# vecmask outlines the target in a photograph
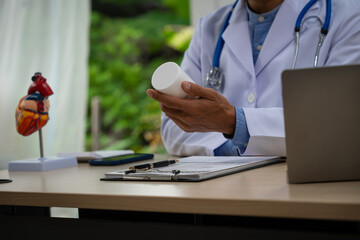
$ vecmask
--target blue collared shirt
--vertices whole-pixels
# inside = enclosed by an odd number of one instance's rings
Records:
[[[268,32],[277,13],[280,7],[280,5],[276,8],[268,13],[262,14],[257,14],[252,11],[247,4],[248,21],[249,27],[250,39],[252,46],[253,60],[254,66],[257,59]],[[236,113],[236,126],[234,134],[231,138],[225,135],[224,136],[229,139],[223,144],[214,150],[214,156],[234,156],[239,155],[245,151],[247,145],[250,138],[243,109],[241,108],[235,107]]]
[[[269,12],[262,14],[257,14],[252,11],[247,5],[248,20],[250,39],[252,45],[253,59],[253,63],[255,64],[263,44],[277,13],[280,7],[280,5],[276,8]]]

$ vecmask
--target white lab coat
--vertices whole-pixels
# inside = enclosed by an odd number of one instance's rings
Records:
[[[224,88],[221,92],[233,106],[243,107],[250,137],[245,155],[277,155],[286,156],[285,138],[281,84],[281,74],[283,70],[291,68],[295,50],[294,35],[294,26],[298,15],[309,0],[285,0],[282,4],[263,44],[255,66],[253,65],[252,49],[250,41],[245,0],[240,0],[234,10],[228,26],[223,35],[225,43],[220,57],[220,69],[225,78]],[[329,32],[320,51],[318,66],[331,65],[360,64],[360,5],[358,0],[332,0],[332,17]],[[231,7],[230,4],[202,18],[199,23],[189,47],[185,54],[181,67],[196,83],[203,86],[203,81],[211,67],[215,47],[223,22]],[[164,114],[162,114],[162,136],[165,146],[170,154],[183,156],[190,155],[214,155],[213,151],[227,140],[221,133],[212,132],[206,133],[186,133]],[[311,16],[318,16],[323,23],[325,19],[325,0],[320,0],[305,15],[301,30],[300,47],[296,68],[312,67],[319,36],[321,25],[316,18],[307,18]]]

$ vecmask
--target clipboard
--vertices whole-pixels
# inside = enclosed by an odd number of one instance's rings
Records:
[[[127,169],[123,169],[116,171],[104,173],[106,177],[99,179],[103,181],[163,181],[186,182],[198,182],[223,176],[253,169],[285,161],[278,156],[255,157],[233,156],[216,157],[212,156],[190,156],[192,157],[180,158],[178,163],[164,167],[151,169],[143,171],[138,171],[134,173],[126,173]]]

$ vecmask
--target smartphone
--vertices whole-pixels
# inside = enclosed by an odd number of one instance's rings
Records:
[[[150,159],[152,159],[154,158],[154,154],[142,153],[135,153],[131,154],[128,154],[116,156],[109,157],[91,160],[88,161],[89,164],[93,166],[112,166],[124,164],[134,162]]]

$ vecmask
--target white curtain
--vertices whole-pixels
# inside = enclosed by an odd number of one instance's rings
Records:
[[[43,129],[44,156],[54,156],[59,152],[82,151],[85,139],[86,107],[88,80],[89,30],[90,24],[90,0],[0,0],[0,137],[0,169],[6,169],[9,160],[36,158],[40,156],[38,132],[26,137],[19,135],[16,130],[15,123],[15,109],[21,97],[27,95],[27,90],[31,83],[31,77],[36,72],[41,72],[55,93],[49,97],[51,106],[49,112],[50,120]]]

